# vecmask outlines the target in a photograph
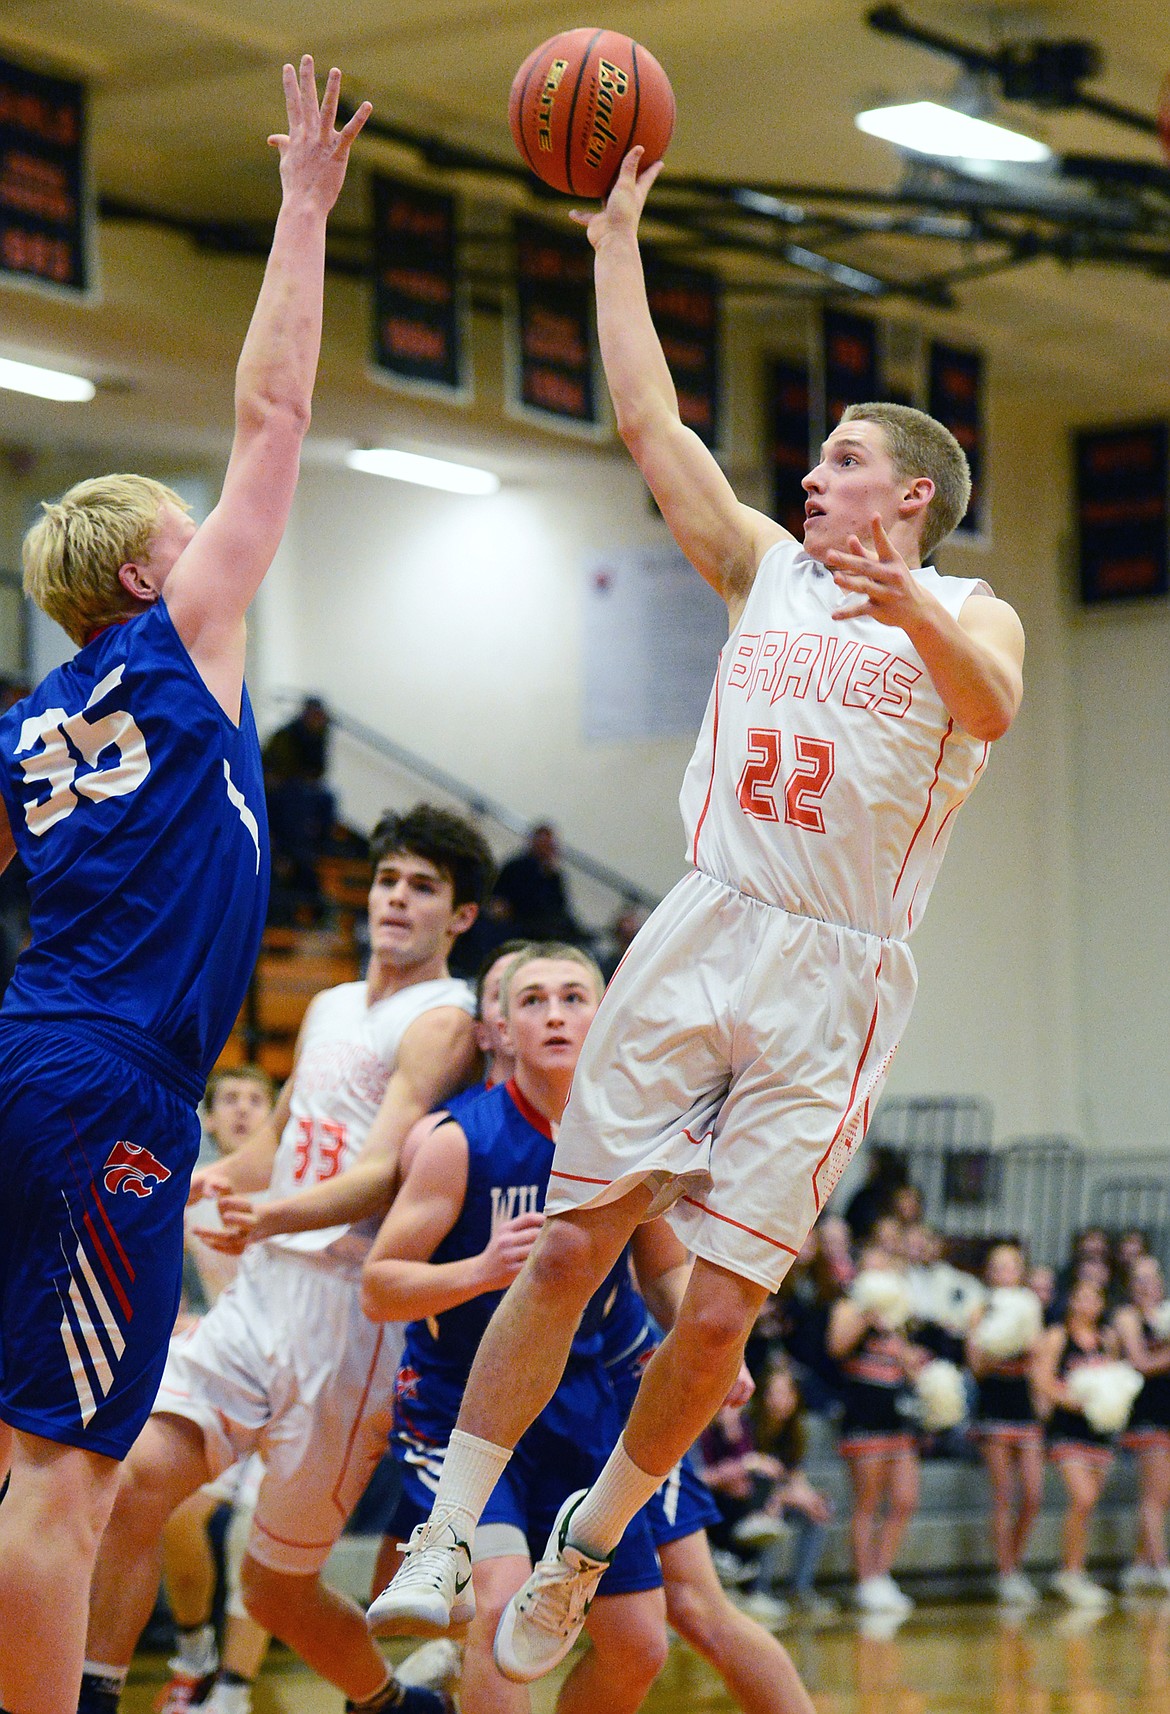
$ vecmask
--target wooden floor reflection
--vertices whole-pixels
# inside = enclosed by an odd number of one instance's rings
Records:
[[[893,1634],[863,1629],[852,1620],[819,1630],[793,1627],[783,1634],[821,1714],[1170,1714],[1170,1600],[1114,1607],[1101,1616],[1064,1611],[1048,1601],[1024,1620],[1009,1620],[989,1606],[970,1604],[922,1607]],[[710,1669],[678,1644],[644,1707],[644,1714],[727,1714],[736,1707]],[[257,1688],[253,1714],[339,1714],[342,1698],[286,1655],[275,1654]],[[123,1705],[126,1714],[148,1714],[166,1670],[159,1659],[144,1658],[135,1668]],[[556,1684],[546,1680],[533,1693],[533,1714],[553,1714]]]

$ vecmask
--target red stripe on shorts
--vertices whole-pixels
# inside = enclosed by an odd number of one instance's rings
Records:
[[[682,1201],[710,1215],[716,1219],[729,1224],[795,1257],[799,1254],[798,1249],[771,1237],[741,1222],[718,1212],[695,1199],[683,1196]]]
[[[128,1322],[133,1318],[133,1308],[113,1269],[90,1214],[86,1211],[83,1215],[83,1223],[88,1233],[109,1283]]]
[[[812,1176],[812,1185],[816,1210],[819,1215],[822,1206],[817,1181],[819,1172],[832,1153],[853,1109],[862,1072],[874,1036],[880,1004],[880,993],[879,989],[862,1051],[857,1065],[846,1108],[830,1143],[814,1169]],[[884,952],[879,957],[875,973],[875,985],[879,982]]]
[[[560,1177],[575,1182],[602,1185],[608,1185],[614,1182],[607,1179],[576,1175],[558,1170],[553,1168],[550,1172],[550,1176]]]

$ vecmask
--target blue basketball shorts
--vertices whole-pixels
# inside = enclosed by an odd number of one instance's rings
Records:
[[[24,1432],[119,1459],[125,1456],[151,1412],[179,1302],[182,1266],[184,1205],[199,1144],[199,1125],[192,1099],[77,1026],[0,1020],[0,1420]]]
[[[542,1557],[559,1508],[570,1492],[590,1486],[602,1469],[622,1428],[612,1391],[601,1364],[571,1364],[553,1400],[519,1442],[482,1515],[475,1548],[492,1539],[489,1525],[509,1526],[525,1539],[532,1562]],[[404,1538],[430,1514],[449,1438],[456,1424],[461,1388],[405,1368],[399,1371],[395,1426],[390,1443],[402,1469],[403,1495],[390,1532]],[[596,1591],[599,1597],[657,1589],[663,1584],[645,1507],[629,1524]],[[495,1556],[476,1551],[475,1558]]]

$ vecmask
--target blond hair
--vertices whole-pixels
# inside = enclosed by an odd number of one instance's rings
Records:
[[[510,1008],[511,993],[519,971],[533,962],[540,960],[570,961],[578,963],[589,975],[599,1000],[605,989],[605,981],[597,962],[580,947],[564,942],[531,942],[518,952],[502,974],[499,1001],[501,1011],[506,1018]]]
[[[887,402],[851,404],[844,412],[841,421],[872,421],[881,428],[898,477],[908,481],[925,475],[934,483],[935,493],[926,509],[919,545],[923,560],[957,527],[967,511],[971,490],[971,475],[967,457],[955,436],[940,421],[913,407]]]
[[[161,508],[168,503],[187,513],[190,508],[172,489],[150,478],[129,474],[115,474],[78,483],[55,502],[42,502],[43,516],[28,530],[23,545],[24,590],[41,609],[60,624],[74,642],[82,645],[94,630],[120,620],[139,607],[117,577],[121,566],[144,558],[159,522]]]

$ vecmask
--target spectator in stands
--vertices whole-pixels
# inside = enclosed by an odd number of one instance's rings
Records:
[[[1170,1302],[1166,1297],[1161,1266],[1155,1256],[1138,1252],[1129,1269],[1128,1301],[1115,1314],[1114,1324],[1124,1356],[1145,1378],[1121,1444],[1136,1454],[1139,1480],[1138,1536],[1134,1560],[1122,1574],[1122,1588],[1129,1592],[1170,1592],[1170,1571],[1166,1542],[1166,1522],[1170,1504]]]
[[[1117,1353],[1116,1335],[1103,1324],[1106,1300],[1102,1288],[1088,1277],[1073,1282],[1063,1319],[1046,1329],[1037,1348],[1032,1380],[1039,1409],[1046,1418],[1047,1452],[1060,1471],[1069,1498],[1062,1531],[1062,1565],[1051,1581],[1054,1590],[1073,1606],[1089,1608],[1108,1605],[1109,1593],[1087,1575],[1085,1568],[1090,1524],[1113,1461],[1114,1436],[1091,1427],[1078,1396],[1068,1383],[1078,1370],[1111,1360]],[[1100,1259],[1093,1248],[1084,1259],[1092,1263]]]
[[[1036,1264],[1029,1269],[1026,1284],[1033,1291],[1040,1301],[1046,1322],[1052,1320],[1056,1315],[1057,1288],[1055,1270],[1047,1264]]]
[[[905,1531],[918,1505],[919,1461],[910,1415],[911,1382],[925,1362],[925,1354],[908,1339],[899,1320],[884,1308],[869,1309],[843,1295],[831,1306],[826,1347],[839,1368],[844,1405],[840,1449],[846,1459],[854,1492],[851,1537],[856,1579],[855,1601],[862,1610],[906,1614],[914,1605],[892,1578],[892,1568]],[[894,1258],[871,1244],[860,1254],[857,1286],[866,1271],[893,1271]]]
[[[632,943],[634,938],[646,919],[646,910],[634,900],[626,899],[610,925],[609,932],[609,945],[604,949],[599,961],[604,979],[608,984]]]
[[[1021,1311],[1016,1331],[1005,1325],[993,1351],[981,1337],[977,1320],[966,1342],[967,1360],[976,1382],[975,1433],[991,1484],[991,1535],[997,1570],[997,1598],[1005,1606],[1031,1606],[1038,1598],[1038,1591],[1021,1569],[1026,1547],[1042,1505],[1044,1477],[1044,1439],[1032,1392],[1031,1376],[1042,1331],[1042,1309],[1036,1299],[1034,1331],[1027,1324],[1027,1300],[1016,1299],[1013,1307]],[[987,1256],[983,1278],[991,1293],[1024,1290],[1027,1269],[1022,1247],[1013,1241],[994,1245]]]
[[[508,933],[532,940],[554,940],[580,944],[589,939],[572,913],[562,867],[558,835],[552,823],[541,822],[531,828],[525,848],[502,865],[492,898],[498,910],[502,906]]]
[[[909,1184],[908,1170],[905,1160],[896,1150],[875,1144],[869,1152],[867,1178],[843,1210],[843,1216],[850,1229],[855,1245],[867,1242],[879,1217],[890,1212],[895,1194]]]
[[[1069,1259],[1057,1274],[1057,1291],[1058,1301],[1063,1309],[1074,1281],[1088,1268],[1088,1275],[1106,1291],[1112,1275],[1113,1266],[1109,1234],[1101,1226],[1089,1226],[1074,1234]]]
[[[738,1531],[745,1522],[757,1524],[762,1507],[784,1475],[780,1460],[757,1449],[744,1406],[725,1404],[701,1436],[698,1448],[701,1474],[717,1505],[722,1520],[708,1529],[709,1540],[717,1552],[734,1554],[749,1545]],[[780,1625],[788,1615],[787,1603],[764,1588],[754,1586],[744,1605],[756,1620],[771,1628]],[[769,1539],[775,1539],[782,1526],[772,1521]],[[760,1546],[758,1531],[751,1539],[751,1545]]]
[[[335,818],[335,799],[325,783],[330,719],[325,703],[317,696],[306,697],[296,717],[271,735],[262,752],[272,857],[272,884],[269,920],[276,923],[320,919],[322,904],[317,866],[328,845]]]
[[[754,1514],[749,1514],[732,1533],[737,1545],[762,1549],[758,1570],[749,1594],[778,1598],[781,1588],[780,1566],[790,1550],[790,1568],[782,1594],[805,1616],[823,1620],[836,1612],[836,1604],[815,1590],[815,1576],[824,1551],[832,1508],[826,1497],[813,1487],[803,1470],[807,1441],[802,1398],[793,1369],[783,1352],[775,1353],[760,1385],[746,1408],[756,1449],[776,1459],[781,1471]]]

